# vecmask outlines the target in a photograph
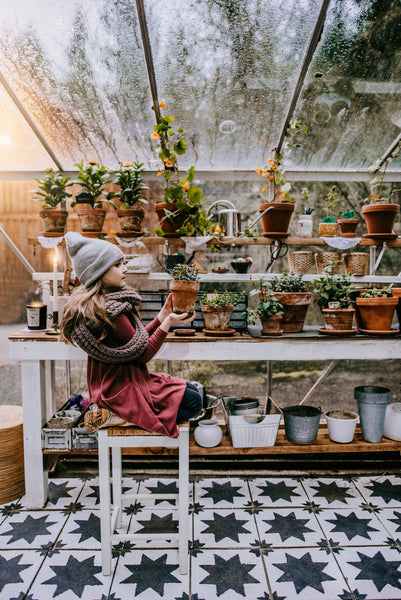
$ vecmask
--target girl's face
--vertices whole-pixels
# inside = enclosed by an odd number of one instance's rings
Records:
[[[123,289],[126,284],[126,277],[127,269],[124,263],[123,259],[119,260],[119,261],[109,268],[103,276],[102,283],[105,288],[112,288]]]

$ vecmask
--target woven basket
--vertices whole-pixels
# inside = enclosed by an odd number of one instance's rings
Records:
[[[296,274],[306,274],[311,273],[313,265],[313,253],[310,251],[293,251],[288,253],[288,257],[289,271]]]
[[[25,493],[24,479],[23,429],[22,407],[18,406],[4,405],[0,407],[0,504],[3,504],[14,501]]]
[[[340,253],[336,252],[323,252],[315,254],[315,259],[316,269],[318,274],[323,274],[323,269],[328,266],[330,266],[333,261],[337,261],[339,263],[335,265],[334,264],[332,272],[334,274],[338,274],[340,271],[340,263],[341,257]]]
[[[342,256],[343,263],[345,272],[347,275],[352,274],[358,276],[365,276],[367,273],[369,262],[369,254],[361,252],[350,252],[352,253],[347,253]]]

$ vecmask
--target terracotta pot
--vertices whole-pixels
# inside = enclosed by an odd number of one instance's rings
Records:
[[[160,227],[164,233],[164,237],[178,237],[177,230],[181,228],[184,224],[186,216],[182,211],[177,210],[176,206],[173,204],[161,202],[155,204],[155,211],[159,220]],[[167,210],[175,213],[173,218],[174,224],[171,223],[167,220],[165,210]]]
[[[350,252],[342,255],[342,259],[344,267],[345,274],[347,275],[352,274],[358,276],[365,276],[367,272],[369,264],[369,254],[362,252]]]
[[[262,220],[264,231],[262,235],[266,237],[270,237],[274,234],[280,234],[285,238],[288,234],[288,229],[292,214],[294,211],[294,204],[287,202],[277,202],[273,203],[265,203],[259,205],[259,212],[261,213],[269,207],[273,207],[262,217]]]
[[[322,222],[324,223],[319,223],[319,229],[318,227],[319,237],[336,237],[337,235],[338,224],[336,223],[326,223]]]
[[[119,220],[120,227],[122,231],[128,231],[141,232],[143,219],[144,219],[145,211],[142,206],[138,205],[137,207],[133,208],[127,208],[124,210],[117,210],[117,216]]]
[[[172,294],[173,312],[179,314],[184,313],[193,314],[195,309],[195,305],[200,286],[200,282],[192,281],[170,280],[170,290]]]
[[[46,209],[39,212],[44,232],[49,233],[64,233],[65,231],[66,224],[68,213],[67,211],[58,210],[54,209]]]
[[[356,297],[356,304],[357,308],[356,319],[358,329],[382,331],[386,331],[391,330],[391,326],[394,313],[398,305],[399,299],[396,297],[370,298],[366,298]]]
[[[354,310],[351,306],[351,308],[327,309],[321,309],[325,320],[325,329],[332,330],[351,330],[353,324]]]
[[[104,219],[105,221],[106,211],[103,209],[95,209],[90,208],[86,209],[81,209],[77,211],[78,217],[80,221],[80,227],[83,232],[101,232],[103,227]]]
[[[374,204],[365,205],[362,209],[362,213],[365,219],[368,234],[390,234],[393,232],[393,228],[396,217],[401,207],[397,204],[374,203]]]
[[[357,218],[351,218],[347,219],[338,219],[338,223],[340,230],[340,237],[356,237],[356,229],[358,225],[359,221]]]
[[[272,333],[278,333],[283,331],[281,327],[282,318],[282,314],[276,314],[266,318],[259,317],[262,325],[262,329],[261,334],[268,335]]]
[[[274,292],[277,301],[283,305],[283,314],[280,326],[284,332],[302,332],[308,307],[312,299],[312,292]]]
[[[229,329],[229,324],[234,307],[232,305],[223,307],[224,306],[213,307],[206,305],[200,307],[204,317],[206,329],[215,330],[225,330]]]
[[[400,326],[401,326],[401,288],[394,288],[393,286],[392,291],[393,297],[399,298],[398,299],[398,303],[396,307],[397,315]]]

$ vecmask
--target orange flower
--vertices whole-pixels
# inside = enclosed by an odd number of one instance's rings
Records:
[[[260,168],[256,168],[255,170],[258,175],[261,173],[261,169]]]
[[[160,135],[156,132],[152,132],[151,137],[151,138],[155,140],[160,138]]]
[[[164,110],[166,109],[166,105],[164,101],[161,101],[160,103],[160,107]]]
[[[171,160],[167,159],[165,161],[165,166],[167,167],[171,167],[173,166],[173,162]]]
[[[284,199],[285,198],[285,194],[284,193],[280,193],[280,199]]]
[[[157,173],[157,176],[159,176],[163,174],[165,172],[159,169]]]
[[[123,167],[129,167],[133,166],[133,163],[131,162],[125,162],[123,165]]]
[[[88,161],[88,164],[91,165],[98,165],[97,161]]]
[[[183,190],[186,191],[188,191],[190,187],[189,185],[190,184],[186,182],[183,186]]]
[[[215,233],[219,233],[221,232],[221,228],[218,226],[220,225],[216,225],[215,229]]]
[[[45,171],[46,173],[50,173],[53,172],[53,168],[49,167],[51,168],[47,168]]]
[[[271,169],[274,170],[278,167],[278,164],[277,164],[273,162],[271,165]]]
[[[270,175],[269,178],[272,182],[274,179],[274,175]]]
[[[371,200],[376,201],[378,199],[378,195],[376,194],[374,194],[370,196]]]
[[[268,175],[268,170],[266,169],[265,168],[262,172],[262,176],[265,177]]]
[[[266,188],[264,186],[261,190],[262,192],[266,192]]]
[[[116,232],[114,230],[110,229],[109,230],[109,234],[111,238],[114,238],[116,234]]]

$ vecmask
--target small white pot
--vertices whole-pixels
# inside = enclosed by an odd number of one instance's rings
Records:
[[[386,410],[383,432],[383,435],[388,438],[397,441],[401,441],[401,403],[393,403],[387,405]]]
[[[218,425],[216,420],[211,420],[207,419],[199,422],[198,426],[194,429],[194,437],[197,444],[202,447],[214,447],[219,445],[222,439],[222,430]]]
[[[351,411],[328,410],[324,414],[328,427],[329,437],[331,441],[339,443],[351,443],[353,440],[357,423],[359,418],[358,414]]]

